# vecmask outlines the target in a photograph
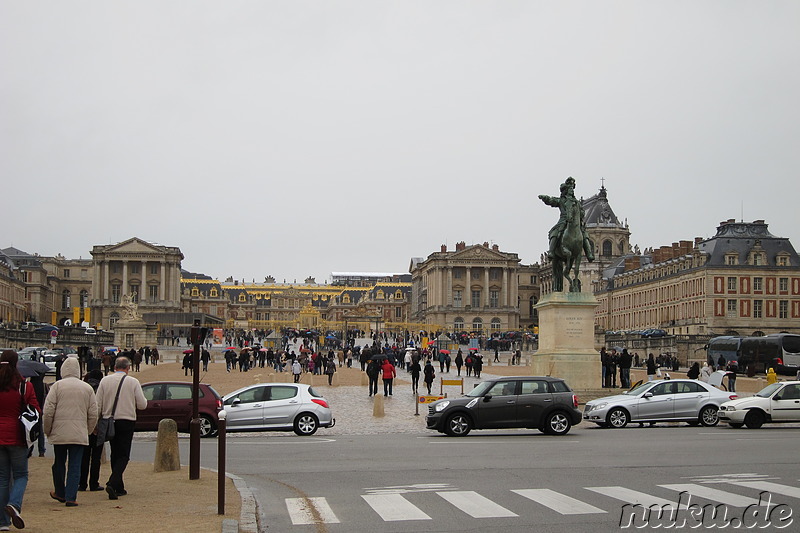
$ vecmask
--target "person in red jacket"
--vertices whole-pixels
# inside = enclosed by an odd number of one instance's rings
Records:
[[[22,377],[17,369],[18,354],[12,350],[5,350],[0,356],[0,528],[7,530],[11,523],[18,529],[23,529],[25,525],[21,515],[22,502],[28,479],[28,460],[29,450],[26,444],[19,418],[22,410],[23,402],[33,406],[41,412],[33,386]]]
[[[382,376],[384,388],[384,396],[392,396],[392,387],[393,379],[396,375],[396,370],[393,364],[387,360],[385,360],[381,367],[382,372]]]

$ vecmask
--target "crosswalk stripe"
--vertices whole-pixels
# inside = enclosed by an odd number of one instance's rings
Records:
[[[523,489],[511,491],[547,507],[564,515],[602,513],[606,513],[606,511],[576,499],[570,497],[549,489]]]
[[[676,505],[678,502],[675,502],[619,486],[608,486],[604,487],[584,487],[587,489],[597,493],[602,494],[632,504],[639,504],[645,507],[649,507],[652,505],[662,506],[669,505]]]
[[[362,497],[384,521],[426,520],[431,520],[429,516],[401,495],[399,494],[379,494],[377,495],[362,495]]]
[[[501,506],[473,491],[449,491],[445,492],[437,492],[438,495],[462,511],[474,518],[487,518],[516,517],[518,515]]]
[[[324,497],[320,498],[286,498],[285,503],[293,525],[305,525],[321,523],[340,523],[339,519],[335,515]],[[306,502],[308,501],[314,507],[319,515],[320,519],[316,519]]]
[[[800,498],[800,488],[789,486],[766,481],[731,481],[732,484],[754,489],[796,498]]]
[[[724,491],[710,487],[696,484],[667,484],[658,486],[679,492],[686,492],[694,496],[716,501],[728,505],[735,507],[745,507],[759,504],[759,500]]]

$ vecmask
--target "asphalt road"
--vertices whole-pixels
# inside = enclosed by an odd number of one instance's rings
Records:
[[[771,526],[761,530],[797,531],[800,517],[800,466],[797,460],[800,425],[766,426],[759,430],[693,427],[674,423],[642,428],[633,425],[621,430],[601,429],[581,423],[565,437],[546,436],[536,431],[475,431],[465,438],[447,438],[436,433],[326,436],[323,429],[316,436],[303,438],[285,433],[236,434],[228,439],[228,471],[245,478],[259,501],[263,531],[324,532],[508,531],[596,532],[620,530],[620,522],[629,523],[635,508],[622,508],[627,503],[678,505],[680,494],[685,491],[683,504],[724,505],[727,516],[715,520],[738,520],[757,507],[761,492],[772,496],[772,507],[759,507],[773,512]],[[216,439],[202,441],[202,465],[216,468]],[[152,460],[153,441],[139,436],[133,450],[136,459]],[[714,518],[692,507],[694,518],[685,510],[674,518],[689,517],[688,527],[703,520],[699,527],[704,529]],[[751,524],[764,525],[764,513],[747,516],[739,529]],[[188,439],[181,438],[182,462],[188,463]],[[648,524],[652,528],[657,522],[651,513]]]

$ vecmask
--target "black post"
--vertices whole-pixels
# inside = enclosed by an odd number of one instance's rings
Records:
[[[226,468],[226,416],[224,410],[220,412],[218,422],[218,466],[217,470],[218,476],[218,515],[225,515],[225,490]]]
[[[198,404],[199,398],[199,378],[200,332],[200,319],[195,319],[191,331],[191,339],[193,344],[192,367],[193,382],[192,391],[192,418],[190,424],[190,439],[189,480],[195,480],[200,479],[200,429],[199,408]]]

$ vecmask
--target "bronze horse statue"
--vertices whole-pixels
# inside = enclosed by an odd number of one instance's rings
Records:
[[[590,262],[594,260],[594,255],[591,243],[586,233],[584,219],[584,211],[581,201],[574,197],[575,180],[570,177],[561,186],[561,196],[557,198],[539,194],[540,199],[548,205],[559,208],[561,213],[559,221],[549,232],[550,246],[549,255],[553,263],[553,291],[560,292],[564,291],[564,278],[569,282],[569,292],[581,292],[581,283],[579,277],[581,260],[584,253]]]

